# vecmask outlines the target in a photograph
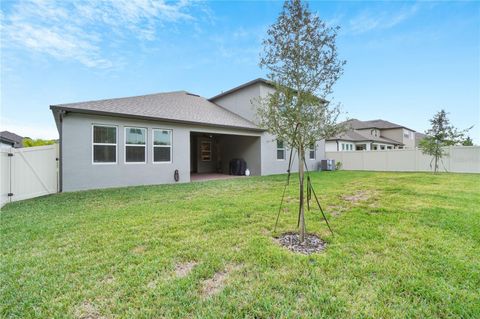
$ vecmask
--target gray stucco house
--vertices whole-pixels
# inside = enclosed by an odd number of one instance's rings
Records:
[[[343,123],[349,128],[346,132],[326,140],[325,149],[327,152],[356,151],[369,151],[395,149],[410,149],[415,148],[415,131],[404,126],[381,119],[365,121],[361,121],[356,119],[351,119]]]
[[[69,191],[122,186],[175,183],[174,173],[178,171],[179,182],[190,182],[192,174],[213,173],[228,174],[228,166],[231,159],[240,158],[245,160],[252,175],[265,175],[285,173],[288,165],[288,150],[285,145],[259,127],[252,99],[272,93],[274,87],[265,79],[256,79],[208,99],[185,91],[170,92],[140,96],[55,105],[50,105],[60,136],[60,186],[62,191]],[[305,155],[309,169],[316,169],[324,154],[324,142],[319,142]],[[299,167],[294,162],[293,171]]]

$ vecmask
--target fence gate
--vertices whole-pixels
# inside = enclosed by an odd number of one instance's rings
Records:
[[[13,148],[0,150],[0,188],[1,196],[0,203],[2,206],[6,203],[40,196],[58,192],[58,145],[49,145],[47,146],[32,147],[15,149]]]

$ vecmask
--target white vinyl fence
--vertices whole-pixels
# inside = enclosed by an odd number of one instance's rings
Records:
[[[47,146],[32,147],[15,149],[0,149],[0,190],[1,194],[0,207],[6,203],[40,196],[58,192],[58,164],[57,160],[58,154],[58,145],[49,145]]]
[[[342,163],[342,169],[349,170],[389,171],[432,171],[430,165],[432,157],[424,155],[420,149],[400,149],[398,150],[355,151],[331,152],[326,152],[326,158],[335,160]],[[447,148],[449,155],[444,157],[439,164],[439,171],[443,171],[463,173],[480,173],[480,146],[452,146]]]

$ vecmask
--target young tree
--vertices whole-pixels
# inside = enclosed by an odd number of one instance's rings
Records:
[[[308,5],[298,0],[287,0],[276,22],[269,29],[263,43],[263,51],[261,55],[260,66],[270,71],[267,76],[274,86],[275,92],[258,100],[258,113],[260,124],[278,139],[297,151],[299,168],[299,223],[300,241],[303,242],[305,238],[304,199],[304,167],[305,149],[317,141],[337,134],[344,129],[335,123],[340,113],[338,105],[334,105],[325,99],[332,93],[332,88],[343,72],[343,67],[346,62],[338,58],[336,39],[339,27],[329,27],[316,15],[309,11]]]
[[[461,145],[470,138],[464,139],[465,135],[471,128],[471,127],[465,130],[460,131],[451,124],[447,116],[448,113],[442,109],[430,120],[431,128],[425,132],[426,134],[425,138],[421,140],[419,146],[423,154],[432,156],[432,160],[430,164],[431,168],[433,163],[433,169],[435,174],[438,170],[439,163],[444,156],[449,156],[445,146],[457,145]]]

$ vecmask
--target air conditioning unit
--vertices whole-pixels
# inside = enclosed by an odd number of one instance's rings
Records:
[[[336,167],[335,164],[335,160],[331,159],[327,159],[325,160],[321,160],[320,165],[320,170],[323,171],[334,171]]]

